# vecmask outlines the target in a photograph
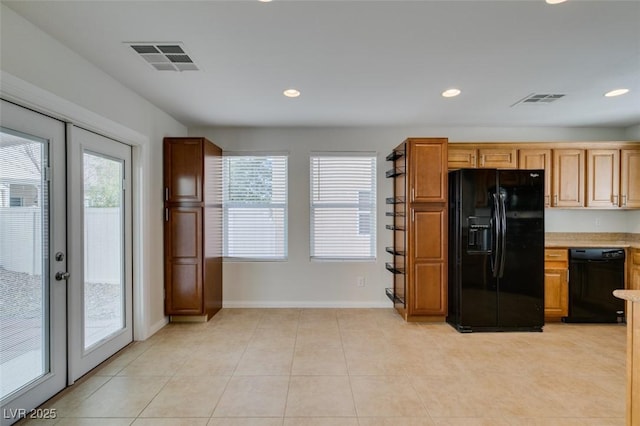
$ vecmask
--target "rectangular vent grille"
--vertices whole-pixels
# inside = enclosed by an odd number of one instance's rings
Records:
[[[198,67],[187,53],[181,42],[163,43],[141,42],[131,43],[129,41],[128,45],[141,57],[156,70],[161,71],[198,71]]]
[[[511,105],[512,107],[521,104],[548,104],[557,101],[567,95],[564,94],[531,94]]]

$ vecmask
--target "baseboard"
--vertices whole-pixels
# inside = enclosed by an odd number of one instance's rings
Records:
[[[169,317],[162,317],[164,318],[159,321],[158,321],[149,328],[148,332],[141,341],[142,340],[146,340],[152,336],[161,329],[169,323]]]
[[[307,301],[241,301],[234,300],[230,301],[223,301],[223,308],[391,308],[393,307],[390,302],[379,302],[333,301],[321,301],[317,302]]]

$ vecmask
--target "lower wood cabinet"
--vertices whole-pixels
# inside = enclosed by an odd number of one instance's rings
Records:
[[[568,249],[545,249],[545,269],[544,273],[545,279],[545,321],[560,321],[562,317],[568,315]]]
[[[640,248],[629,248],[629,255],[627,261],[629,266],[628,270],[629,270],[627,289],[640,290]]]
[[[411,208],[410,226],[412,230],[409,236],[410,251],[411,255],[408,285],[408,289],[412,296],[408,302],[408,314],[414,316],[446,316],[447,304],[447,265],[446,261],[447,249],[447,210],[443,208],[424,207]]]

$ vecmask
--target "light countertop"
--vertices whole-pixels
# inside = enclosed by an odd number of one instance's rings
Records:
[[[618,298],[626,300],[631,302],[640,303],[640,290],[614,290],[613,294]]]

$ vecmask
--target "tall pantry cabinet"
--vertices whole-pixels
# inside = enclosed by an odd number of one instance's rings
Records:
[[[208,321],[222,306],[222,150],[204,137],[164,138],[164,250],[165,314],[170,316],[172,321],[189,320]]]
[[[447,199],[448,191],[447,168],[447,138],[409,138],[393,150],[386,159],[394,164],[386,176],[393,179],[394,195],[386,199],[389,208],[386,215],[392,218],[392,223],[386,227],[393,231],[393,246],[387,247],[386,251],[392,256],[392,261],[386,263],[386,267],[393,275],[393,286],[386,290],[387,296],[392,300],[397,311],[408,321],[444,320],[447,313]]]

